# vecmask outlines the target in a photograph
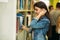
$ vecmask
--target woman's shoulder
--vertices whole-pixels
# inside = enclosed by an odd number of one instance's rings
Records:
[[[41,21],[45,21],[50,22],[50,20],[45,16],[41,18]]]

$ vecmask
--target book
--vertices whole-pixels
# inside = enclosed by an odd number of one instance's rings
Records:
[[[32,9],[31,8],[31,0],[28,0],[28,10]]]
[[[18,25],[19,29],[20,31],[22,28],[23,22],[23,18],[24,18],[22,14],[20,13],[17,14],[18,21],[19,27]]]
[[[23,0],[23,8],[25,11],[26,5],[26,0]]]
[[[27,15],[27,26],[30,26],[31,20],[31,14],[29,12]]]
[[[16,18],[16,33],[18,33],[18,18]]]
[[[23,0],[20,0],[20,10],[23,10]]]

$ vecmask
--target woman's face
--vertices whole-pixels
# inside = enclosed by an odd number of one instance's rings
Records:
[[[37,15],[39,15],[39,13],[43,10],[40,8],[35,6],[35,9],[34,10]]]

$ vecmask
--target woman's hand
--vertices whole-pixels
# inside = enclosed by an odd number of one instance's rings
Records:
[[[48,12],[44,9],[43,8],[39,15],[43,16],[44,15],[46,14],[44,13]]]
[[[36,18],[38,19],[42,16],[45,15],[46,11],[47,10],[43,9]]]
[[[27,26],[22,25],[22,29],[28,31],[29,31],[30,28],[26,27]]]
[[[27,27],[23,25],[22,24],[22,29],[25,29]]]

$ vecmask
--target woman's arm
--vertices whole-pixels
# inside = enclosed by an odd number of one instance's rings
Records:
[[[51,23],[50,22],[48,19],[43,19],[38,22],[37,21],[36,19],[33,19],[30,26],[33,28],[43,28]]]
[[[22,28],[28,32],[31,32],[32,30],[32,28],[29,28],[23,25]]]

